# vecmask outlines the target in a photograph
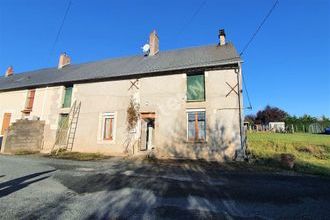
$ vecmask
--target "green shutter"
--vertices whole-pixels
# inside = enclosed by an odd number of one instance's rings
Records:
[[[204,101],[205,99],[205,91],[204,78],[204,74],[197,74],[195,75],[187,75],[187,100],[190,101]]]
[[[63,108],[66,108],[71,107],[72,91],[72,87],[66,87],[65,90],[65,94],[63,102]]]

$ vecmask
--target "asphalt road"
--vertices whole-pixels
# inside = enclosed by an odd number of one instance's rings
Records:
[[[312,176],[264,173],[248,170],[233,169],[212,164],[187,162],[149,162],[135,161],[117,158],[96,162],[82,162],[44,158],[35,156],[6,156],[0,155],[0,219],[168,219],[330,219],[330,179]]]

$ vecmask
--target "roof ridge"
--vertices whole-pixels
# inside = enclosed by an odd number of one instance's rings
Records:
[[[206,68],[212,66],[219,66],[242,60],[231,42],[222,46],[214,45],[215,44],[189,47],[162,51],[153,56],[145,57],[142,55],[134,55],[130,56],[113,58],[76,64],[71,64],[61,69],[54,67],[45,68],[18,73],[8,77],[0,77],[0,91],[14,89],[40,86],[45,85],[63,84],[65,82],[73,82],[97,79],[106,79],[118,77],[128,77],[138,74],[142,74],[180,70],[191,68],[197,68],[201,67]]]
[[[94,63],[100,63],[108,61],[118,60],[132,58],[139,57],[143,57],[143,54],[139,55],[137,54],[135,55],[130,55],[119,57],[107,58],[99,60],[90,61],[79,63],[74,63],[64,67],[66,69],[72,66],[86,65]],[[153,56],[158,56],[165,53],[172,52],[184,51],[185,50],[202,48],[209,47],[216,47],[219,45],[215,44],[208,44],[206,45],[202,45],[186,47],[182,48],[172,49],[161,51],[160,51],[155,55]],[[27,73],[37,72],[39,71],[46,70],[59,69],[55,66],[53,67],[49,67],[43,68],[27,71],[16,73],[12,76],[15,76]],[[223,45],[219,47],[223,47],[227,45],[233,45],[231,44],[233,43],[229,42],[225,45]],[[4,76],[0,76],[0,80],[2,78],[6,78]]]
[[[162,54],[170,52],[175,52],[187,50],[191,49],[195,49],[209,47],[216,47],[219,45],[215,44],[206,44],[208,45],[203,45],[193,46],[181,48],[165,50],[161,50],[156,54],[149,57],[156,57]],[[83,62],[84,63],[71,64],[68,66],[81,65],[82,65],[94,63],[103,62],[117,60],[132,58],[139,57],[144,57],[142,53],[140,54],[142,55],[135,54],[137,55],[130,55],[118,57],[108,58],[103,59],[99,60]],[[225,45],[220,46],[220,47],[228,45],[233,45],[231,44],[233,43],[229,42]],[[144,56],[147,58],[150,56]]]

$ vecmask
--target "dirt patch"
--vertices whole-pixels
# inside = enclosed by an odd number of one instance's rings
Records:
[[[324,146],[308,145],[304,146],[299,146],[295,147],[296,150],[300,152],[309,154],[319,159],[327,159],[326,153],[324,149]]]

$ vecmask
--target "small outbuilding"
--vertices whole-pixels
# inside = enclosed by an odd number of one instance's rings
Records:
[[[278,132],[282,132],[285,131],[285,122],[269,122],[268,126],[270,131]]]

